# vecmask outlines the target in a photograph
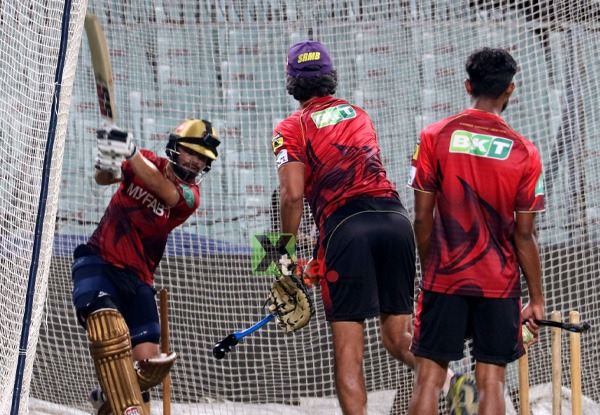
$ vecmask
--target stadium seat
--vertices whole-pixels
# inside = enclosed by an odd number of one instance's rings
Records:
[[[221,64],[224,94],[229,113],[238,112],[242,114],[278,111],[287,112],[288,108],[284,74],[285,54],[289,45],[285,44],[273,45],[272,39],[277,39],[272,29],[260,29],[251,30],[243,29],[231,30],[221,35],[218,42],[225,46],[221,54],[222,60]],[[281,71],[267,70],[265,68],[273,68],[279,62]]]
[[[212,34],[209,28],[205,28],[201,25],[188,24],[179,26],[167,26],[159,28],[159,33],[156,37],[156,43],[152,47],[156,62],[156,82],[157,98],[164,104],[147,113],[148,117],[159,119],[170,119],[172,124],[183,119],[213,114],[216,108],[222,105],[221,94],[218,83],[219,69],[217,65],[219,52],[218,48],[199,47],[199,45],[213,45]],[[198,97],[202,97],[199,103]]]
[[[382,97],[389,96],[403,97],[399,100],[401,106],[412,107],[418,106],[420,99],[419,92],[415,85],[419,85],[419,69],[415,55],[411,53],[410,47],[411,31],[404,31],[400,37],[390,37],[386,28],[379,25],[364,24],[354,35],[355,46],[356,78],[358,89],[364,91],[364,108],[370,111],[380,111],[391,105]],[[391,96],[390,91],[394,92]]]

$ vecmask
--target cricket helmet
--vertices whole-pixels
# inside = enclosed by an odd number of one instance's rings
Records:
[[[177,128],[170,133],[168,142],[166,148],[166,154],[173,166],[173,170],[178,177],[184,181],[188,181],[195,178],[200,174],[201,176],[199,181],[210,171],[212,161],[216,160],[218,155],[217,148],[220,143],[216,131],[212,126],[211,122],[201,119],[184,120]],[[206,157],[207,161],[206,165],[202,172],[198,173],[193,172],[180,165],[178,161],[179,156],[178,145],[186,148]]]

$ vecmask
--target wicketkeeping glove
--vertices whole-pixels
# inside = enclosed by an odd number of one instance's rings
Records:
[[[105,156],[121,156],[127,159],[132,157],[137,151],[135,144],[133,143],[131,134],[113,125],[102,127],[97,130],[97,146],[100,153]]]
[[[271,291],[267,300],[269,312],[275,316],[276,323],[280,326],[285,333],[293,332],[307,325],[315,311],[313,302],[307,289],[298,277],[293,272],[288,275],[282,275],[272,284]]]

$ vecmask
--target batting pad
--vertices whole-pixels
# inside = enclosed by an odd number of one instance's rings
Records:
[[[176,353],[172,352],[169,354],[162,354],[158,357],[137,362],[137,372],[140,389],[145,391],[161,383],[166,376],[168,375],[173,364],[177,357]]]
[[[90,343],[90,352],[94,362],[98,380],[109,401],[113,414],[118,415],[124,414],[131,415],[149,415],[148,411],[144,408],[141,393],[133,363],[129,330],[122,316],[116,309],[101,309],[91,314],[87,320],[87,330]]]
[[[98,410],[97,414],[95,415],[114,415],[111,409],[110,404],[107,400]],[[142,392],[143,404],[149,415],[151,412],[151,407],[150,396],[149,392],[145,391],[147,392]]]

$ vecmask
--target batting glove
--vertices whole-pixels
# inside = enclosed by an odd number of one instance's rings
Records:
[[[124,160],[123,156],[110,156],[99,152],[99,153],[96,159],[95,168],[99,170],[106,171],[112,173],[113,177],[117,179],[121,178],[121,166]]]
[[[305,285],[310,286],[318,282],[321,275],[320,264],[317,259],[311,258],[305,265],[302,271],[302,275]]]
[[[127,159],[131,158],[137,151],[135,144],[133,143],[131,134],[113,125],[113,126],[100,127],[97,131],[97,146],[99,151],[102,155],[112,157],[117,156],[121,156]]]

